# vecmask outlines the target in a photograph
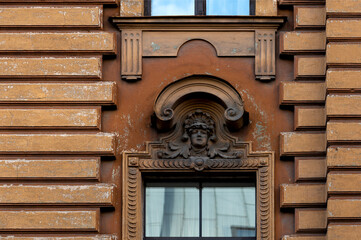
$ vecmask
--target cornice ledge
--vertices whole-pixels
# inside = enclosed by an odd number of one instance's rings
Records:
[[[232,29],[277,29],[287,20],[287,16],[154,16],[150,17],[110,17],[109,21],[120,30],[129,28],[134,29],[160,29],[158,28],[175,29],[205,28],[209,29],[211,28]]]

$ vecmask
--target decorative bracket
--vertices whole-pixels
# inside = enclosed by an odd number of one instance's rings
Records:
[[[256,79],[266,81],[274,80],[275,78],[275,30],[256,30],[255,35],[255,47],[256,51],[255,60],[255,71]]]
[[[121,61],[122,66],[121,75],[122,79],[129,81],[133,81],[140,80],[142,76],[142,30],[122,30],[122,63]]]

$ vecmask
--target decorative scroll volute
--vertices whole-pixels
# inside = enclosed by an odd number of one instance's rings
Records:
[[[221,80],[220,79],[202,76],[193,76],[173,83],[167,86],[160,94],[156,100],[154,106],[155,119],[153,123],[158,129],[163,131],[168,130],[174,126],[174,109],[185,99],[193,95],[206,95],[218,102],[225,108],[224,116],[228,129],[235,130],[241,128],[244,122],[244,111],[243,102],[240,96],[236,90],[228,84]]]

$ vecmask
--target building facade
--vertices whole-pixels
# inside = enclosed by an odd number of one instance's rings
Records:
[[[317,240],[361,239],[361,218],[361,94],[361,0],[250,0],[250,16],[150,16],[151,0],[2,0],[0,4],[0,155],[0,239],[36,240],[40,239],[63,240],[158,239],[162,237],[182,237],[222,239]],[[195,1],[195,9],[206,15],[204,1]]]

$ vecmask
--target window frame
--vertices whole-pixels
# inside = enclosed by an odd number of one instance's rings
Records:
[[[194,0],[195,10],[195,11],[194,15],[189,15],[192,16],[210,16],[212,15],[207,15],[206,12],[207,7],[206,4],[206,0]],[[152,16],[151,13],[151,1],[153,0],[144,0],[144,16]],[[256,5],[255,0],[249,0],[250,2],[250,9],[249,16],[251,16],[255,15]],[[235,16],[233,15],[218,15],[221,16]]]
[[[194,174],[183,175],[182,173],[177,173],[175,177],[160,173],[156,175],[152,174],[142,174],[143,184],[143,201],[143,239],[146,240],[219,240],[223,239],[228,240],[257,240],[257,171],[251,171],[249,172],[241,172],[235,173],[236,172],[227,173],[232,176],[228,176],[223,173],[219,172],[198,173],[196,178]],[[227,184],[227,183],[231,184],[236,183],[236,185],[248,184],[252,184],[255,190],[255,223],[255,227],[256,237],[145,237],[146,229],[146,195],[145,191],[148,183],[154,183],[161,184],[162,182],[167,183],[173,183],[181,186],[182,183],[190,183],[196,185],[198,185],[199,189],[200,198],[199,199],[200,213],[200,218],[202,210],[202,193],[203,184],[216,183]],[[200,232],[201,232],[202,225],[200,223]],[[201,217],[200,222],[202,223]]]

